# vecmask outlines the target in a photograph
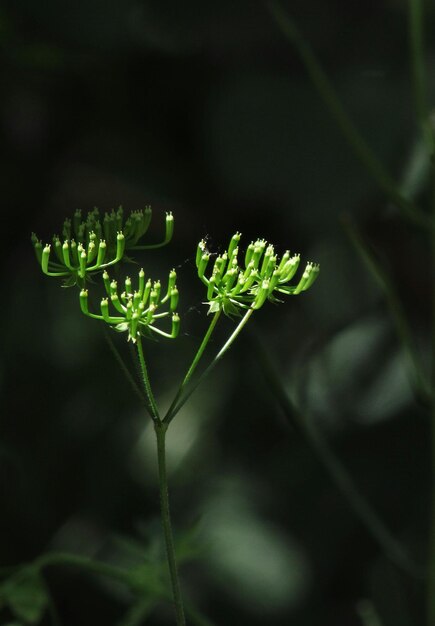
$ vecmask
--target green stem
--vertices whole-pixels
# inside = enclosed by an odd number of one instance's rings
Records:
[[[221,315],[222,310],[221,309],[214,314],[214,315],[199,348],[172,402],[163,421],[165,422],[167,415],[173,414],[172,413],[182,395],[185,388],[189,382],[203,354],[218,321]]]
[[[430,153],[434,151],[434,135],[431,127],[428,107],[427,102],[426,75],[424,57],[423,34],[423,4],[422,0],[409,0],[409,33],[413,80],[415,104],[417,116],[422,132]]]
[[[321,67],[313,52],[297,28],[293,20],[287,15],[278,2],[273,1],[268,3],[269,10],[283,33],[294,46],[312,82],[350,146],[368,171],[393,204],[410,220],[427,227],[432,227],[432,220],[409,199],[403,196],[395,182],[388,173],[381,162],[373,152],[349,117],[327,76]]]
[[[407,362],[411,382],[417,395],[429,405],[431,402],[431,389],[414,345],[409,325],[404,311],[399,298],[393,285],[389,278],[379,265],[373,254],[363,240],[360,234],[347,216],[342,219],[343,226],[350,241],[378,286],[384,295],[393,320],[400,343],[403,347]]]
[[[137,384],[119,352],[114,343],[108,332],[104,329],[104,336],[107,343],[113,355],[124,375],[129,382],[133,390],[138,396],[142,402],[147,399],[143,392]]]
[[[173,595],[174,607],[176,616],[177,626],[185,626],[185,620],[176,559],[174,542],[171,523],[169,503],[168,485],[166,467],[166,458],[165,441],[168,425],[159,420],[154,422],[154,426],[157,440],[158,466],[159,472],[159,483],[162,525],[165,539],[167,558],[171,581]]]
[[[270,390],[276,398],[286,418],[290,421],[296,420],[301,431],[309,444],[316,453],[332,480],[345,497],[356,515],[363,522],[367,529],[386,555],[399,567],[420,580],[424,577],[420,567],[412,561],[402,546],[393,536],[380,518],[361,494],[344,466],[318,430],[311,422],[307,415],[302,415],[288,396],[277,372],[268,354],[255,333],[252,333],[252,341],[255,346],[262,369],[270,386]]]
[[[233,332],[208,366],[202,373],[188,391],[184,394],[171,412],[168,412],[164,419],[164,423],[170,423],[174,416],[177,414],[197,388],[216,366],[219,361],[231,346],[250,318],[255,309],[249,308]]]
[[[155,421],[160,420],[159,412],[157,406],[151,386],[143,350],[142,342],[140,334],[138,335],[136,343],[139,362],[142,377],[145,391],[149,406],[148,407],[150,411],[152,419]]]

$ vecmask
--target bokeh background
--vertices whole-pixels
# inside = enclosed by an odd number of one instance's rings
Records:
[[[289,395],[303,397],[303,414],[328,441],[374,509],[415,560],[424,564],[429,520],[430,476],[429,413],[413,393],[404,357],[384,297],[343,231],[341,216],[350,216],[399,291],[422,361],[429,361],[429,247],[425,232],[402,219],[352,153],[311,84],[295,52],[262,2],[143,0],[3,0],[0,9],[0,173],[2,244],[2,288],[0,464],[0,564],[28,562],[46,551],[62,550],[122,565],[159,562],[161,547],[153,434],[146,416],[108,349],[98,324],[80,315],[77,292],[42,276],[29,241],[33,230],[46,242],[75,210],[154,207],[150,237],[161,238],[165,210],[175,212],[175,236],[172,245],[142,259],[150,274],[163,277],[172,266],[178,268],[183,335],[176,341],[147,344],[151,376],[160,402],[167,405],[206,327],[205,294],[195,276],[194,257],[197,241],[205,235],[215,252],[239,229],[246,244],[259,236],[322,264],[320,277],[310,292],[258,312],[255,328],[278,367]],[[177,418],[169,435],[170,488],[177,540],[186,561],[181,568],[185,593],[213,624],[229,626],[415,626],[423,622],[424,585],[392,563],[341,494],[301,431],[281,413],[247,332]],[[428,168],[415,120],[407,38],[407,3],[403,0],[364,1],[300,0],[283,3],[313,47],[356,124],[407,194],[424,199]],[[66,567],[53,567],[45,575],[56,610],[33,612],[27,623],[53,624],[55,611],[62,626],[173,624],[169,607],[159,604],[146,620],[135,621],[130,608],[138,600],[121,585]],[[433,6],[426,17],[428,75],[433,76],[435,46]],[[20,622],[2,597],[0,623]],[[211,347],[216,350],[234,325],[226,320]],[[123,335],[112,337],[129,360]],[[38,590],[32,589],[29,604],[38,607]]]

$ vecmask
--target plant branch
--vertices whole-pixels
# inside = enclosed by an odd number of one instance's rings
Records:
[[[164,419],[164,422],[169,424],[175,415],[177,414],[197,388],[212,371],[220,360],[231,346],[250,318],[254,311],[254,308],[249,308],[233,332],[208,366],[201,374],[186,393],[182,396],[180,400],[172,411],[173,412],[168,412]]]
[[[294,21],[287,15],[278,2],[272,1],[266,4],[282,32],[294,47],[303,63],[312,82],[344,136],[358,158],[389,199],[408,219],[423,226],[432,228],[434,221],[409,199],[403,196],[398,186],[385,169],[382,163],[373,152],[348,115],[341,102],[335,90],[310,47],[299,31]]]
[[[198,350],[172,402],[163,421],[165,421],[168,415],[172,414],[185,389],[198,365],[208,344],[209,341],[222,312],[220,308],[214,315]]]

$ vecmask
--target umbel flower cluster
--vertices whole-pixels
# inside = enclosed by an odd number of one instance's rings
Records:
[[[207,287],[207,298],[210,314],[222,309],[227,315],[240,314],[240,309],[260,309],[267,300],[274,302],[280,302],[275,294],[297,295],[311,286],[319,274],[319,265],[310,262],[306,264],[304,271],[296,284],[290,285],[289,282],[294,278],[300,263],[300,254],[291,255],[287,250],[279,260],[272,246],[262,238],[250,243],[244,256],[243,265],[239,264],[239,242],[242,235],[237,232],[232,236],[227,250],[215,258],[211,273],[207,278],[206,273],[212,255],[207,250],[205,240],[200,241],[197,248],[196,263],[199,278]]]
[[[135,343],[140,335],[156,333],[167,338],[175,338],[178,334],[181,320],[176,312],[179,297],[179,293],[176,284],[176,273],[173,269],[169,274],[168,283],[165,295],[162,298],[160,281],[145,280],[145,273],[142,268],[139,272],[137,289],[133,290],[131,278],[127,277],[124,284],[125,288],[123,292],[119,294],[117,281],[111,280],[107,272],[103,272],[103,280],[107,296],[101,300],[100,306],[101,314],[90,313],[88,306],[88,290],[82,289],[80,293],[80,303],[82,312],[91,318],[103,320],[119,331],[128,331],[128,339]],[[155,326],[156,322],[171,315],[172,326],[170,332],[165,332]],[[114,315],[110,313],[109,301],[114,311]],[[167,305],[168,310],[162,311],[161,307]]]
[[[172,213],[166,213],[164,238],[159,243],[143,244],[142,239],[149,229],[152,215],[151,208],[147,206],[144,210],[132,211],[125,220],[123,209],[112,210],[101,215],[97,208],[90,211],[83,217],[81,211],[76,211],[72,219],[65,219],[62,230],[62,237],[54,235],[51,244],[44,245],[34,233],[32,239],[37,259],[45,275],[62,278],[66,286],[78,285],[80,289],[80,304],[82,312],[91,318],[103,321],[115,330],[127,333],[128,340],[136,343],[140,337],[157,335],[173,339],[179,334],[180,320],[177,310],[179,297],[175,270],[170,271],[165,291],[159,280],[146,279],[144,269],[140,270],[134,288],[130,277],[125,278],[123,290],[119,290],[117,281],[110,278],[106,269],[124,260],[131,261],[126,252],[158,248],[170,242],[175,224]],[[278,295],[296,295],[308,289],[319,275],[319,265],[308,262],[298,280],[292,282],[299,268],[300,256],[286,251],[279,259],[272,245],[261,239],[251,242],[243,255],[239,252],[240,233],[236,232],[231,238],[227,250],[215,257],[208,251],[205,239],[197,245],[196,264],[199,277],[206,287],[209,313],[225,313],[230,316],[247,312],[247,318],[267,301],[280,302]],[[102,273],[105,296],[100,300],[99,311],[90,311],[86,283],[91,282],[90,274]],[[161,320],[171,321],[164,331],[160,326]]]
[[[140,241],[150,226],[152,215],[151,207],[147,206],[144,210],[134,211],[125,220],[123,207],[104,213],[102,217],[96,207],[83,218],[80,210],[76,211],[72,219],[68,218],[63,223],[62,238],[56,234],[52,237],[52,244],[44,245],[33,232],[32,239],[37,259],[45,275],[65,278],[65,287],[78,284],[83,286],[91,274],[116,264],[123,259],[126,250],[154,249],[166,245],[172,239],[174,219],[171,212],[166,214],[165,227],[165,236],[161,242],[154,244],[141,244]]]

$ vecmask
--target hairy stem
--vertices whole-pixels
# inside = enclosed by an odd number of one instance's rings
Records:
[[[159,479],[160,500],[161,508],[161,519],[165,540],[167,557],[172,587],[174,606],[176,616],[177,626],[185,626],[185,621],[184,612],[177,567],[175,549],[170,516],[169,499],[166,466],[166,452],[165,441],[168,425],[159,420],[154,422],[157,444]]]
[[[313,84],[353,151],[376,182],[393,204],[409,219],[419,224],[432,227],[432,220],[418,207],[409,199],[402,195],[398,186],[385,169],[382,163],[374,153],[349,117],[327,76],[320,65],[311,48],[302,36],[293,20],[287,15],[278,2],[272,1],[267,3],[270,11],[282,32],[295,48]]]
[[[163,421],[166,421],[167,416],[172,414],[176,406],[182,395],[185,388],[189,382],[206,348],[217,323],[221,315],[222,310],[218,310],[214,315],[198,350],[171,404]]]

